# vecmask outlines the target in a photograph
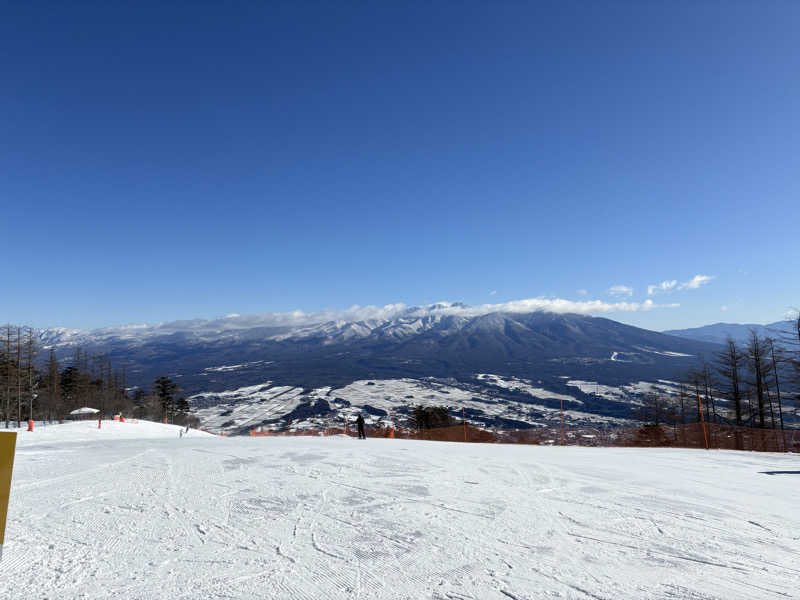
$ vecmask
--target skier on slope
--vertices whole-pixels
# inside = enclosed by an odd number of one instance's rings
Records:
[[[358,439],[366,439],[364,427],[365,420],[360,412],[356,420],[358,432]]]

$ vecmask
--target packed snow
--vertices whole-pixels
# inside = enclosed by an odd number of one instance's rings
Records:
[[[800,466],[797,455],[663,449],[626,449],[490,445],[348,438],[218,438],[194,430],[180,439],[178,427],[142,422],[136,424],[79,422],[19,434],[4,555],[0,568],[0,597],[15,600],[39,598],[212,599],[218,598],[335,599],[401,599],[690,598],[725,600],[798,597],[800,545]]]

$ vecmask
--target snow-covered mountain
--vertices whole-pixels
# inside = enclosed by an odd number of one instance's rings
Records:
[[[531,369],[541,370],[545,363],[575,364],[595,370],[652,370],[655,376],[661,368],[691,362],[713,350],[710,345],[629,326],[605,318],[538,311],[522,312],[485,312],[457,303],[440,303],[422,308],[397,305],[369,310],[351,309],[352,314],[294,313],[245,317],[234,315],[214,320],[186,320],[160,324],[104,328],[88,331],[57,328],[40,331],[40,342],[45,349],[54,348],[59,356],[69,359],[77,346],[88,352],[109,355],[118,364],[127,364],[133,381],[145,385],[153,375],[176,374],[188,379],[208,376],[209,370],[227,365],[269,365],[271,373],[290,364],[299,381],[326,367],[342,373],[341,380],[353,379],[347,369],[358,368],[368,377],[372,371],[412,370],[417,375],[451,375],[486,371],[490,365],[500,372],[528,374]]]
[[[144,343],[155,338],[179,336],[200,341],[257,339],[281,341],[292,339],[325,339],[328,343],[376,335],[388,338],[398,338],[417,333],[433,327],[447,317],[458,319],[481,314],[482,307],[469,307],[461,303],[442,302],[422,307],[408,307],[402,304],[395,304],[382,307],[355,307],[339,311],[274,313],[246,316],[235,314],[216,319],[203,319],[181,320],[151,325],[143,324],[82,330],[59,327],[44,329],[40,332],[41,343],[47,348],[117,342]]]
[[[710,357],[718,346],[649,331],[598,317],[529,310],[494,312],[457,303],[440,303],[424,307],[407,307],[402,305],[311,314],[297,313],[249,317],[232,315],[220,319],[179,321],[151,326],[107,328],[87,332],[61,329],[41,331],[42,345],[52,347],[67,361],[77,347],[109,356],[116,365],[126,364],[130,383],[147,388],[157,376],[166,375],[178,381],[185,395],[194,397],[195,408],[210,411],[206,416],[240,429],[245,424],[223,417],[237,404],[249,404],[247,422],[283,423],[316,417],[343,418],[349,406],[373,406],[358,393],[347,397],[334,393],[358,382],[374,381],[393,391],[385,404],[395,404],[400,412],[407,411],[412,398],[439,397],[442,384],[453,389],[449,398],[466,395],[484,407],[472,406],[474,420],[483,424],[524,423],[531,425],[549,419],[548,414],[565,395],[574,398],[579,420],[592,421],[602,417],[630,418],[630,404],[599,393],[599,389],[624,389],[640,382],[677,381],[703,356]],[[519,386],[544,390],[534,398]],[[569,381],[585,382],[583,387],[567,385]],[[490,372],[494,379],[477,376]],[[515,386],[498,384],[516,380]],[[252,389],[268,391],[251,394]]]

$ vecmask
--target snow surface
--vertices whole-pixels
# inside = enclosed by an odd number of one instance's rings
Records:
[[[262,598],[291,599],[387,599],[680,598],[733,600],[798,597],[800,538],[800,460],[794,455],[663,449],[623,449],[489,445],[347,438],[216,438],[194,431],[180,440],[175,427],[150,423],[107,423],[98,431],[89,422],[45,427],[19,437],[4,555],[0,568],[1,599],[67,598],[162,599]]]
[[[228,365],[223,365],[215,367],[209,367],[202,370],[207,374],[218,372],[222,373],[240,370],[249,367],[256,365],[268,365],[273,363],[273,361],[253,361],[240,364]]]
[[[694,355],[677,352],[671,351],[660,351],[656,349],[647,347],[636,346],[636,348],[642,351],[659,355],[671,357],[690,357]]]
[[[477,374],[476,378],[483,382],[513,391],[517,391],[528,394],[535,398],[544,399],[562,400],[566,402],[570,402],[583,405],[583,401],[577,399],[570,395],[556,393],[540,387],[536,387],[528,380],[512,377],[505,378],[501,376],[492,374]]]
[[[541,404],[504,398],[486,388],[428,378],[420,379],[387,379],[359,380],[340,388],[325,387],[307,391],[300,387],[273,386],[272,382],[221,392],[197,394],[189,398],[194,413],[208,429],[218,432],[234,432],[249,428],[284,429],[290,424],[283,417],[302,404],[324,400],[333,411],[324,416],[291,421],[290,430],[316,429],[343,425],[345,420],[353,421],[359,412],[363,412],[368,425],[380,424],[390,426],[416,405],[446,406],[455,414],[460,415],[463,406],[467,411],[467,420],[480,425],[497,417],[527,423],[534,426],[545,426],[560,422],[560,409]],[[521,393],[540,399],[560,400],[580,406],[584,403],[570,395],[555,393],[533,385],[531,381],[488,374],[477,374],[477,382]],[[569,424],[625,424],[628,420],[576,410],[564,410],[565,418]]]
[[[646,394],[653,393],[678,397],[680,384],[667,380],[659,380],[655,383],[644,381],[634,382],[621,386],[612,386],[600,384],[594,381],[570,380],[565,385],[578,388],[583,393],[596,395],[606,400],[630,404],[641,404],[641,397]]]

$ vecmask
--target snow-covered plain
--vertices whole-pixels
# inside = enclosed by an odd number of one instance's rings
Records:
[[[530,380],[504,377],[492,374],[476,374],[474,384],[465,384],[450,380],[422,379],[386,379],[358,380],[339,388],[325,387],[309,390],[299,387],[273,385],[271,381],[221,392],[195,394],[189,398],[196,415],[213,432],[235,433],[250,428],[306,430],[343,426],[345,420],[353,421],[359,412],[364,412],[368,424],[396,425],[415,405],[446,406],[458,415],[464,407],[467,411],[467,420],[479,426],[489,423],[498,417],[528,424],[535,427],[550,425],[560,422],[559,408],[542,404],[534,400],[565,401],[565,421],[572,425],[630,424],[630,420],[574,409],[585,404],[573,396],[546,390]],[[636,395],[650,390],[648,382],[634,382],[624,389],[605,386],[610,397],[620,402],[637,403]],[[323,401],[331,410],[317,416],[307,416],[288,422],[287,415],[303,404]],[[595,392],[595,383],[570,380],[567,385]],[[507,391],[528,395],[531,400],[521,401],[516,397],[507,398],[502,394]]]
[[[217,438],[195,431],[179,440],[177,427],[148,423],[83,423],[47,427],[19,437],[0,581],[0,599],[79,598],[151,599],[158,598],[402,599],[667,598],[725,599],[797,598],[800,593],[800,463],[799,456],[691,450],[511,446],[345,438]]]

